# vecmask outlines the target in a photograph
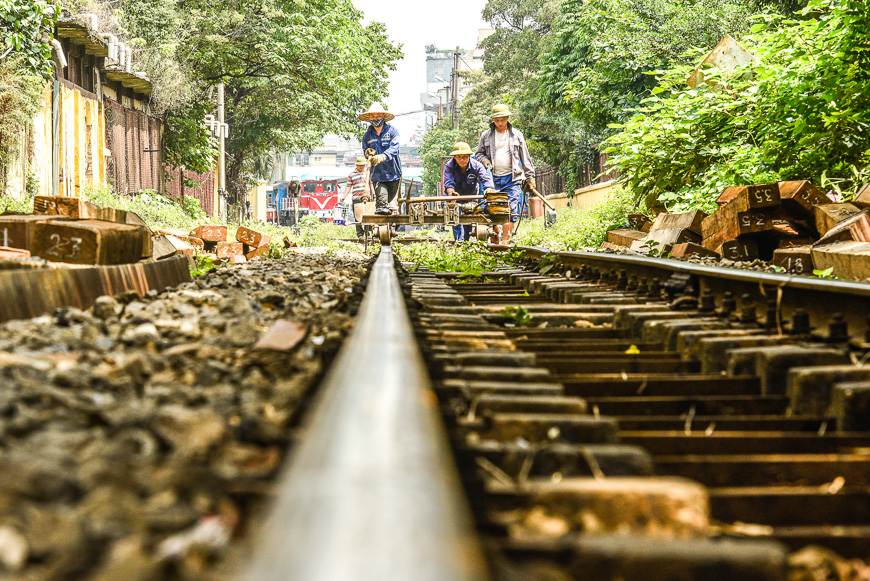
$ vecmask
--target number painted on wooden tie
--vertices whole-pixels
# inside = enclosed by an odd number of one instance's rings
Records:
[[[45,251],[46,256],[57,258],[77,258],[81,253],[81,248],[82,238],[76,237],[67,238],[55,233],[50,235],[50,239],[53,244],[50,248]]]

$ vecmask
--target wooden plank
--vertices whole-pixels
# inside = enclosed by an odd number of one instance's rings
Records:
[[[833,274],[841,278],[856,280],[862,280],[870,278],[870,242],[841,241],[821,246],[813,247],[812,251],[813,263],[818,270],[826,270],[833,267]]]
[[[223,242],[227,240],[227,227],[220,225],[202,225],[197,227],[189,233],[189,236],[198,238],[206,242]]]
[[[7,213],[0,216],[0,246],[29,250],[31,243],[33,225],[37,223],[52,220],[62,220],[67,219],[63,216],[50,216],[42,214],[17,214]]]
[[[615,229],[607,231],[607,241],[613,244],[624,247],[630,247],[635,240],[640,240],[646,237],[646,234],[642,231],[630,229]]]
[[[833,203],[814,207],[815,224],[818,233],[823,236],[827,234],[837,223],[858,213],[862,210],[850,203],[838,204]]]
[[[31,253],[27,250],[23,249],[0,246],[0,259],[4,259],[6,260],[10,259],[14,260],[16,259],[31,258]]]
[[[703,245],[709,248],[716,248],[728,240],[732,240],[744,235],[773,230],[773,208],[762,208],[745,211],[739,211],[739,205],[728,204],[705,219],[702,225],[704,236]]]
[[[870,210],[865,210],[839,222],[832,228],[819,240],[817,244],[821,245],[837,241],[849,241],[870,242]]]
[[[245,254],[246,259],[249,261],[262,257],[267,259],[270,249],[269,245],[265,245],[254,249],[249,252]]]
[[[716,248],[716,252],[726,259],[740,262],[745,261],[751,261],[757,259],[759,255],[758,245],[756,240],[749,238],[729,240],[724,242]]]
[[[99,296],[107,295],[112,296],[125,291],[134,291],[144,296],[149,290],[159,291],[191,280],[187,257],[173,257],[162,261],[98,267],[20,270],[0,272],[0,301],[5,306],[0,311],[0,321],[28,318],[51,313],[61,306],[72,306],[84,309],[90,307]]]
[[[217,242],[215,251],[219,258],[227,258],[233,256],[244,255],[244,245],[239,242],[227,242]]]
[[[754,208],[774,207],[780,205],[780,195],[778,183],[767,183],[726,188],[716,201],[721,207],[733,203],[737,203],[739,207],[737,211],[744,211]]]
[[[707,214],[699,210],[685,213],[674,214],[662,213],[658,215],[650,230],[687,229],[700,235],[702,234],[701,225]]]
[[[713,250],[707,248],[698,244],[690,242],[674,244],[671,250],[671,255],[676,258],[693,256],[704,257],[720,258],[719,254]]]
[[[186,255],[193,255],[197,252],[195,246],[175,236],[169,235],[165,235],[165,237],[169,243],[173,245],[177,254]],[[200,245],[203,242],[199,241]],[[199,240],[198,238],[193,240]]]
[[[195,248],[173,235],[152,235],[152,251],[151,258],[158,260],[177,255],[191,255],[195,254]]]
[[[870,184],[866,184],[851,201],[852,204],[861,209],[870,209]]]
[[[77,197],[59,196],[36,196],[34,199],[34,213],[38,214],[57,215],[65,216],[71,218],[84,218],[88,217],[83,200]]]
[[[686,242],[700,242],[700,238],[698,234],[688,229],[684,228],[680,229],[651,230],[645,238],[633,242],[630,248],[635,251],[649,254],[653,249],[657,253],[669,252],[675,244]]]
[[[779,191],[783,207],[788,213],[795,217],[813,220],[814,216],[813,207],[832,203],[830,199],[810,182],[805,180],[799,181],[787,181],[779,182]]]
[[[177,251],[173,244],[169,242],[165,235],[152,235],[152,248],[151,259],[158,260],[170,257],[175,255]]]
[[[256,248],[270,244],[270,236],[261,232],[242,226],[240,226],[236,233],[236,240],[252,248]]]
[[[31,251],[34,255],[53,261],[77,264],[100,264],[104,265],[130,263],[140,260],[144,256],[151,256],[151,231],[146,227],[91,220],[51,221],[34,224]]]
[[[812,250],[811,246],[802,246],[804,247],[781,248],[773,251],[773,265],[783,268],[788,272],[796,274],[812,274],[813,269]]]
[[[643,232],[649,232],[652,226],[652,222],[649,217],[644,214],[630,214],[627,218],[630,226],[632,229],[639,230]]]
[[[799,236],[794,238],[782,238],[778,240],[778,247],[783,249],[806,246],[812,246],[815,241],[813,238]]]

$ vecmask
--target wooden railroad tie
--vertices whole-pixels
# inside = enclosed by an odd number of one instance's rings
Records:
[[[34,223],[30,250],[32,254],[52,261],[76,264],[103,265],[120,264],[136,262],[143,258],[151,258],[151,231],[145,226],[122,224],[93,220],[70,221],[47,221]]]

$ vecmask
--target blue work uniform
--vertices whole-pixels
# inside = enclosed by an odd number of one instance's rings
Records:
[[[479,194],[481,185],[485,189],[495,189],[493,180],[491,176],[484,166],[474,158],[470,158],[465,170],[463,170],[456,161],[452,159],[446,163],[445,168],[444,189],[453,188],[457,194],[464,195],[468,195]]]
[[[446,163],[444,173],[444,187],[445,193],[448,188],[453,188],[458,195],[481,195],[480,189],[494,189],[494,183],[492,177],[483,165],[474,158],[470,158],[465,170],[462,169],[456,161],[452,159]],[[453,226],[454,240],[466,240],[470,239],[471,228],[467,225]]]
[[[362,142],[363,151],[370,148],[375,150],[376,154],[382,154],[386,156],[386,160],[371,169],[371,182],[387,182],[399,180],[402,174],[402,170],[399,155],[399,133],[397,129],[385,122],[379,136],[375,131],[374,127],[370,125],[363,137]]]

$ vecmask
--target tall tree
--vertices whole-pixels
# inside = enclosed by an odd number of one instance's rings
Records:
[[[226,89],[226,120],[230,127],[227,149],[227,187],[230,203],[239,200],[265,152],[316,147],[325,132],[357,133],[360,127],[355,115],[387,94],[387,75],[401,56],[400,47],[391,43],[382,23],[362,24],[362,14],[347,0],[187,0],[173,3],[157,0],[121,0],[122,15],[129,32],[166,52],[170,52],[190,83],[191,98],[180,100],[167,114],[168,158],[198,170],[212,148],[202,128],[202,115],[215,104],[213,87],[224,82]],[[151,18],[153,4],[158,12]]]
[[[60,5],[53,0],[3,0],[0,4],[0,59],[5,59],[11,56],[18,59],[17,65],[33,74],[48,76],[51,72],[51,41],[55,24],[60,13]]]

